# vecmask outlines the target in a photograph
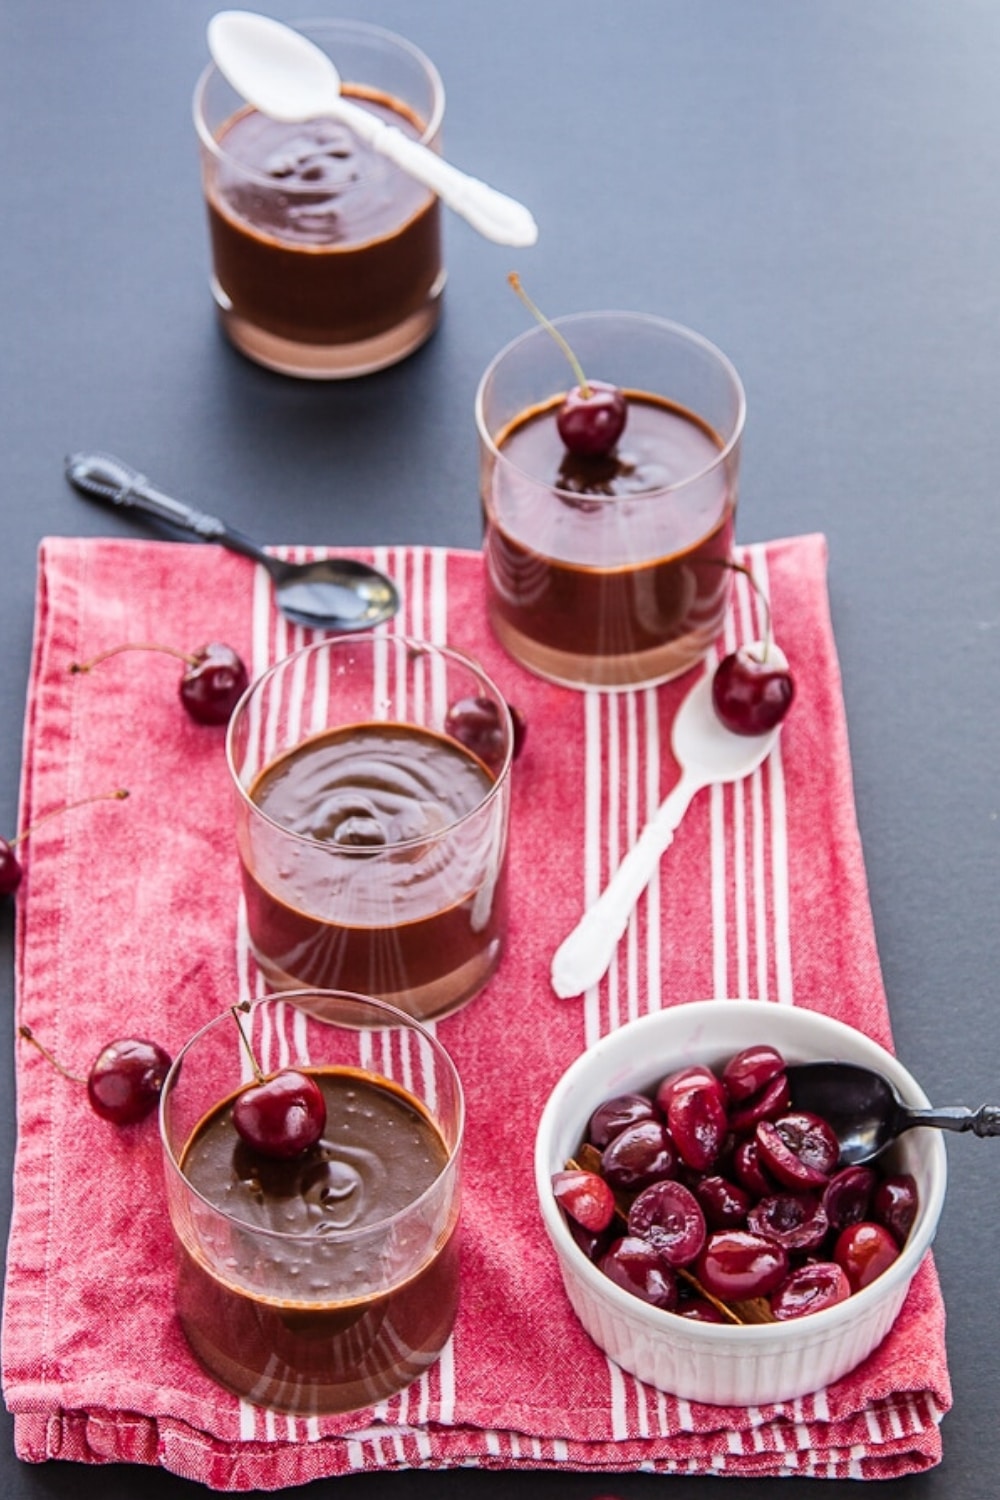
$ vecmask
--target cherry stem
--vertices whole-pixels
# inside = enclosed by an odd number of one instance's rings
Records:
[[[152,651],[169,655],[191,667],[197,666],[197,661],[195,657],[176,648],[156,643],[141,642],[120,644],[101,652],[84,662],[72,662],[68,669],[71,674],[86,673],[101,663],[118,654],[130,651]]]
[[[230,1009],[236,1023],[242,1043],[246,1052],[257,1083],[265,1082],[265,1077],[259,1065],[250,1042],[244,1029],[241,1018],[241,1013],[246,1014],[250,1007],[246,1001],[239,1004],[231,1006]]]
[[[44,824],[68,811],[97,802],[107,800],[124,800],[130,795],[127,789],[119,788],[112,791],[91,795],[57,807],[35,821],[9,841],[9,846],[13,848],[34,833]]]
[[[762,664],[767,661],[772,637],[771,618],[771,611],[769,602],[750,568],[745,565],[732,560],[724,559],[716,560],[724,567],[741,574],[747,578],[761,602],[764,612],[764,631],[761,654],[759,659]]]
[[[33,1045],[63,1077],[72,1082],[80,1084],[86,1084],[87,1080],[67,1070],[51,1052],[37,1038],[28,1024],[20,1024],[18,1030],[19,1036]]]
[[[541,326],[551,335],[569,361],[578,386],[584,399],[590,399],[591,389],[577,357],[571,347],[558,329],[541,311],[524,290],[518,274],[510,271],[507,278],[509,284]]]

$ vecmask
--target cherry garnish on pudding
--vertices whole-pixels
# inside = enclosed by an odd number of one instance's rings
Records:
[[[137,1123],[151,1113],[157,1106],[164,1081],[171,1065],[170,1055],[157,1043],[135,1038],[123,1038],[110,1043],[98,1054],[85,1078],[70,1072],[35,1036],[30,1026],[23,1024],[19,1028],[19,1035],[34,1046],[62,1076],[72,1082],[86,1085],[89,1103],[94,1113],[114,1124],[121,1126]]]
[[[172,656],[185,664],[178,688],[182,705],[192,720],[205,725],[226,725],[233,709],[247,687],[249,679],[246,666],[232,647],[220,642],[209,642],[187,653],[170,646],[144,642],[122,644],[102,652],[84,662],[72,662],[69,671],[75,674],[86,673],[110,657],[129,651],[157,652]]]
[[[586,457],[600,457],[610,454],[624,431],[628,415],[628,406],[624,393],[617,387],[602,381],[588,380],[574,352],[561,333],[526,294],[516,272],[508,275],[509,284],[542,327],[546,329],[566,356],[577,382],[564,399],[556,417],[557,430],[568,452]]]
[[[762,602],[765,612],[765,627],[763,641],[756,645],[742,647],[724,657],[718,664],[712,682],[712,699],[715,712],[727,729],[740,735],[761,735],[776,727],[786,716],[794,699],[795,686],[791,671],[771,649],[771,622],[769,605],[752,572],[741,564],[729,562],[724,564],[748,578]]]
[[[240,1007],[233,1006],[232,1011],[243,1044],[254,1072],[255,1080],[238,1095],[233,1106],[233,1124],[242,1141],[263,1155],[278,1160],[289,1160],[302,1154],[319,1141],[326,1125],[326,1104],[321,1090],[314,1078],[295,1069],[284,1069],[265,1076],[258,1064],[240,1018]]]
[[[110,792],[101,793],[79,799],[52,810],[21,831],[11,840],[0,838],[0,896],[13,895],[20,885],[23,877],[23,867],[15,851],[17,846],[44,824],[68,811],[99,801],[127,799],[129,792],[124,789],[116,789]]]

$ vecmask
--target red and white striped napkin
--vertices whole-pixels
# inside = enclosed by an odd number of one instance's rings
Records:
[[[3,1332],[3,1384],[22,1458],[157,1464],[221,1490],[267,1489],[358,1470],[464,1465],[885,1478],[923,1469],[940,1460],[939,1422],[950,1403],[941,1299],[932,1262],[925,1261],[894,1332],[857,1372],[814,1396],[771,1407],[732,1410],[686,1403],[642,1385],[610,1363],[580,1330],[568,1306],[534,1201],[531,1159],[535,1124],[549,1090],[569,1062],[596,1036],[649,1009],[720,995],[833,1013],[891,1045],[856,821],[839,673],[828,613],[825,541],[816,535],[742,549],[771,602],[775,631],[795,669],[799,693],[774,756],[746,782],[696,797],[600,988],[580,1001],[556,1001],[547,982],[551,955],[678,774],[669,750],[671,717],[691,681],[612,695],[570,692],[530,677],[503,654],[486,625],[479,554],[388,547],[365,553],[400,581],[405,609],[391,628],[472,651],[529,720],[526,749],[514,768],[509,948],[485,993],[436,1028],[462,1074],[468,1099],[462,1302],[454,1337],[436,1368],[403,1393],[366,1412],[314,1420],[258,1410],[217,1388],[195,1364],[173,1317],[171,1248],[155,1122],[117,1131],[90,1113],[83,1088],[67,1083],[31,1047],[18,1049],[18,1139]],[[210,638],[229,641],[256,671],[307,640],[275,613],[263,571],[213,548],[152,542],[48,539],[41,549],[36,640],[25,730],[22,826],[58,805],[116,785],[129,788],[128,801],[95,804],[46,823],[24,847],[25,878],[18,895],[17,1016],[77,1071],[112,1037],[145,1033],[174,1052],[198,1024],[261,985],[245,945],[222,732],[192,724],[177,702],[178,664],[167,657],[120,654],[86,676],[69,675],[68,664],[125,641],[155,640],[190,651]],[[722,650],[761,633],[757,602],[741,577]]]

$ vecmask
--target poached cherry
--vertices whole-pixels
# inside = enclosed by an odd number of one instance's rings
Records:
[[[581,1169],[567,1169],[552,1174],[552,1188],[554,1197],[568,1215],[586,1230],[598,1233],[610,1225],[615,1212],[615,1201],[613,1193],[605,1179],[595,1173]]]
[[[49,820],[71,810],[97,801],[110,800],[124,800],[130,794],[124,789],[116,789],[110,792],[86,797],[57,808],[41,817],[11,840],[0,838],[0,896],[13,895],[20,885],[23,877],[23,867],[15,851],[16,847]]]
[[[170,655],[185,664],[179,685],[179,695],[184,709],[195,722],[206,725],[225,725],[249,682],[247,668],[235,650],[224,643],[211,641],[188,653],[158,643],[129,643],[111,648],[84,662],[73,662],[70,667],[71,674],[85,673],[112,656],[128,651],[150,651]]]
[[[62,1076],[73,1082],[86,1085],[90,1107],[100,1117],[116,1125],[125,1126],[142,1120],[157,1107],[164,1081],[171,1065],[170,1055],[158,1044],[144,1039],[126,1038],[115,1040],[102,1049],[92,1064],[85,1079],[68,1071],[36,1037],[28,1024],[19,1026],[19,1035],[34,1046]]]
[[[240,1013],[249,1007],[243,1005],[230,1007],[254,1073],[254,1081],[237,1094],[232,1113],[234,1127],[243,1141],[262,1155],[277,1160],[289,1160],[304,1153],[320,1140],[326,1125],[326,1102],[315,1078],[294,1068],[285,1068],[266,1076],[262,1073],[242,1023]]]
[[[585,457],[600,457],[610,454],[624,431],[628,415],[628,407],[625,395],[618,387],[601,381],[588,380],[574,352],[561,333],[526,294],[516,273],[508,274],[508,282],[535,318],[557,343],[569,362],[577,383],[566,395],[556,415],[556,426],[565,448],[571,453]]]

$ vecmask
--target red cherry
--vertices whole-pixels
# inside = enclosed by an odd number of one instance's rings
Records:
[[[0,895],[13,895],[22,881],[23,870],[10,842],[0,837]]]
[[[86,673],[112,656],[131,651],[157,652],[172,656],[185,664],[179,686],[179,693],[182,704],[189,716],[196,722],[207,725],[223,725],[227,723],[234,707],[247,687],[249,679],[245,664],[233,648],[218,642],[210,642],[189,653],[158,643],[128,643],[113,647],[84,662],[72,662],[69,669],[71,673]]]
[[[61,1075],[72,1082],[86,1085],[90,1106],[97,1115],[117,1125],[128,1125],[143,1119],[157,1106],[164,1081],[171,1065],[171,1058],[159,1044],[135,1038],[119,1039],[107,1045],[93,1062],[86,1079],[70,1072],[35,1036],[30,1026],[23,1024],[19,1027],[19,1035],[34,1046]]]
[[[713,1166],[721,1151],[727,1128],[726,1112],[718,1094],[710,1088],[694,1087],[675,1094],[670,1102],[667,1115],[668,1128],[681,1158],[687,1166],[699,1171],[707,1171]]]
[[[157,1106],[164,1081],[171,1065],[171,1058],[159,1044],[139,1039],[122,1039],[113,1042],[103,1049],[91,1067],[87,1080],[88,1099],[94,1112],[114,1124],[123,1125],[134,1123],[150,1114]]]
[[[321,1138],[326,1122],[326,1105],[321,1089],[312,1077],[293,1069],[286,1069],[252,1083],[238,1095],[233,1107],[233,1123],[238,1133],[247,1144],[264,1155],[276,1159],[290,1159],[306,1151]]]
[[[596,1173],[580,1169],[567,1169],[553,1174],[551,1182],[554,1197],[567,1214],[585,1229],[598,1233],[610,1226],[615,1210],[615,1200],[611,1189],[606,1181]]]
[[[495,769],[502,763],[504,752],[504,730],[500,712],[494,700],[484,696],[469,696],[455,701],[449,706],[445,719],[444,728],[446,733],[461,743],[488,767]],[[523,713],[512,705],[507,704],[512,723],[511,759],[516,759],[522,749],[527,727]]]
[[[875,1222],[863,1221],[850,1225],[842,1230],[835,1244],[833,1258],[845,1273],[853,1291],[857,1292],[871,1283],[899,1257],[899,1246],[889,1229]]]
[[[577,357],[559,329],[545,316],[524,290],[516,272],[508,273],[508,282],[531,313],[559,346],[572,368],[577,383],[563,400],[556,417],[557,430],[568,451],[579,456],[596,457],[610,454],[626,425],[628,410],[626,397],[620,389],[604,382],[588,380]]]
[[[209,642],[191,654],[190,662],[182,676],[179,689],[182,704],[191,718],[201,724],[218,725],[227,723],[234,707],[246,689],[249,681],[247,669],[238,654],[229,646],[218,642]]]
[[[710,1236],[696,1264],[696,1274],[703,1287],[721,1300],[738,1300],[766,1295],[777,1288],[786,1278],[789,1264],[787,1251],[777,1242],[748,1230],[732,1229],[717,1231]]]
[[[747,648],[741,648],[721,659],[712,681],[712,699],[715,710],[722,723],[732,732],[743,735],[757,735],[767,732],[782,721],[791,707],[795,689],[790,670],[755,654]]]
[[[590,457],[605,456],[614,448],[626,425],[628,410],[626,398],[620,389],[604,382],[588,381],[584,387],[575,386],[567,394],[556,416],[557,430],[567,450],[577,455]]]
[[[745,1048],[729,1060],[722,1070],[721,1079],[730,1100],[734,1103],[742,1103],[749,1099],[784,1070],[785,1064],[783,1057],[774,1047],[766,1044],[759,1044]]]
[[[655,1097],[657,1106],[666,1114],[674,1097],[681,1093],[694,1088],[707,1088],[717,1093],[721,1104],[725,1105],[726,1097],[722,1085],[710,1068],[702,1064],[690,1064],[667,1075],[658,1085]]]
[[[840,1266],[832,1262],[810,1262],[795,1269],[771,1297],[771,1309],[776,1320],[785,1321],[816,1312],[845,1300],[851,1293],[850,1282]]]

